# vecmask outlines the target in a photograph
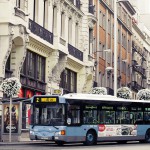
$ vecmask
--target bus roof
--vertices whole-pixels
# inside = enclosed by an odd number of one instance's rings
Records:
[[[111,101],[126,102],[130,102],[145,103],[150,103],[150,101],[142,100],[141,100],[125,99],[116,97],[111,95],[107,95],[91,94],[75,93],[69,93],[71,94],[66,94],[62,96],[66,99],[70,99],[83,100],[91,100],[106,101]]]

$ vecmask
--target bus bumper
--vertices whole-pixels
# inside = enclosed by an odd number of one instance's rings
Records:
[[[54,139],[54,134],[50,133],[52,134],[48,133],[50,132],[38,133],[30,131],[30,135],[28,136],[30,136],[30,140],[49,140],[53,141]]]

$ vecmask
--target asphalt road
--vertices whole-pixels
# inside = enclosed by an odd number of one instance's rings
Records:
[[[150,144],[146,143],[132,142],[126,144],[108,143],[98,143],[97,145],[91,146],[82,146],[84,145],[80,143],[76,144],[66,144],[63,146],[58,146],[54,143],[44,142],[40,143],[7,143],[0,143],[0,150],[94,150],[92,149],[97,150],[150,150]]]

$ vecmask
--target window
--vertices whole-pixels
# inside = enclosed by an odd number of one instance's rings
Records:
[[[102,25],[103,29],[106,29],[106,18],[105,14],[103,14],[102,19]]]
[[[103,124],[114,124],[115,122],[115,114],[114,107],[112,106],[107,106],[103,105],[102,107],[101,105],[100,118],[100,123]]]
[[[97,124],[99,122],[98,119],[97,110],[97,106],[95,105],[85,105],[83,111],[83,123],[86,124]]]
[[[45,80],[45,74],[44,71],[45,73],[45,68],[42,66],[45,66],[45,59],[42,57],[38,55],[37,58],[37,80],[39,80],[44,82]]]
[[[53,8],[53,17],[52,24],[53,22],[52,28],[52,32],[55,34],[57,30],[57,7],[55,5]]]
[[[25,0],[16,0],[16,7],[20,8],[21,10],[25,10]]]
[[[38,80],[44,82],[45,82],[45,58],[37,54],[30,51],[27,51],[27,55],[22,68],[21,71],[22,74],[24,74],[24,76],[30,77],[34,79],[34,80]]]
[[[10,54],[7,60],[5,68],[5,78],[10,78],[12,73],[14,72],[12,71],[11,70],[11,54]]]
[[[10,70],[10,60],[11,56],[10,54],[7,60],[5,68],[6,70]]]
[[[34,0],[33,8],[34,6],[33,11],[33,21],[38,22],[38,6],[39,0]]]
[[[89,29],[89,54],[90,56],[93,52],[93,29]]]
[[[28,67],[27,71],[27,75],[34,78],[35,76],[35,57],[34,53],[33,53],[29,51],[27,53],[27,69]]]
[[[119,44],[121,40],[120,33],[120,29],[118,29],[118,42]]]
[[[64,125],[64,113],[65,109],[63,104],[52,104],[48,105],[48,103],[46,106],[41,104],[35,104],[35,107],[33,111],[35,115],[35,117],[31,119],[34,121],[30,124],[45,125]]]
[[[141,107],[131,107],[130,116],[131,124],[135,124],[136,122],[143,121],[143,112]]]
[[[70,118],[71,120],[71,124],[80,124],[81,123],[80,116],[80,106],[76,105],[69,105],[68,107],[67,118]]]
[[[72,44],[72,18],[69,18],[68,25],[68,43],[71,44]]]
[[[61,77],[60,87],[62,87],[64,89],[64,93],[75,93],[76,92],[77,84],[77,74],[74,72],[68,69],[66,69],[62,72]]]
[[[108,21],[108,33],[111,34],[111,22],[109,18]]]
[[[44,26],[47,30],[48,24],[48,0],[44,0],[44,8],[43,12],[44,10],[43,15],[43,28]]]
[[[65,34],[65,15],[63,11],[61,14],[61,37],[64,38],[65,37],[64,32]]]
[[[144,121],[148,123],[150,123],[150,107],[145,107],[144,114]]]
[[[78,44],[79,32],[79,27],[78,23],[76,23],[75,28],[75,47],[78,48]]]
[[[99,13],[100,18],[99,20],[99,24],[102,28],[102,17],[103,19],[102,15],[103,15],[101,11]]]
[[[130,112],[129,112],[127,107],[123,106],[119,106],[117,107],[116,116],[116,124],[130,124]]]
[[[132,41],[128,40],[128,48],[127,46],[128,49],[129,54],[131,51],[131,42]]]

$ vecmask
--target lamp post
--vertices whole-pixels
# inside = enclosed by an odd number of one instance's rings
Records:
[[[11,142],[11,138],[12,126],[12,98],[13,96],[18,94],[21,87],[21,83],[20,82],[17,78],[13,77],[11,78],[7,78],[3,81],[1,85],[2,91],[10,97],[9,113],[9,119],[10,117],[9,124],[9,142]]]
[[[114,0],[114,96],[117,96],[117,0]]]

